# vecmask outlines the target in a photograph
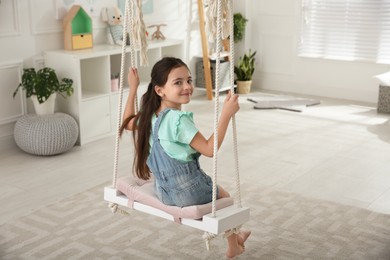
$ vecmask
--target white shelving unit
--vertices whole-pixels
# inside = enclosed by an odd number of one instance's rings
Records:
[[[117,118],[118,92],[111,92],[111,74],[120,73],[121,57],[121,47],[113,45],[96,45],[90,49],[74,51],[62,50],[46,51],[44,56],[45,60],[45,65],[55,69],[60,78],[67,77],[73,79],[74,94],[70,97],[57,99],[57,109],[74,117],[79,125],[79,131],[78,144],[83,145],[87,143],[116,133],[117,123]],[[163,41],[155,41],[149,42],[147,56],[148,54],[149,66],[145,67],[141,67],[137,66],[141,80],[149,81],[152,67],[157,61],[166,56],[172,56],[184,59],[184,45],[182,40],[167,39]],[[127,48],[124,83],[124,105],[127,98],[128,89],[127,82],[127,75],[129,64],[129,48]],[[138,93],[139,101],[146,88],[146,84],[141,84]],[[139,60],[139,52],[137,51],[136,59]]]

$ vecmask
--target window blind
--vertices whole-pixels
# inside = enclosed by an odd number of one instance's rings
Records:
[[[390,0],[302,0],[302,15],[301,38],[298,52],[300,56],[342,60],[349,60],[372,61],[378,63],[390,64]]]

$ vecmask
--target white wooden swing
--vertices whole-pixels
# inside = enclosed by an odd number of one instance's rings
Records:
[[[241,200],[238,160],[236,124],[235,117],[232,118],[232,122],[236,179],[236,196],[234,206],[232,198],[217,199],[217,177],[218,133],[217,129],[219,110],[219,91],[215,91],[214,124],[214,136],[213,178],[213,196],[212,201],[208,204],[181,208],[177,207],[167,206],[158,201],[157,197],[153,193],[153,186],[152,182],[143,182],[129,177],[120,179],[117,183],[117,175],[119,147],[119,129],[121,125],[124,72],[126,45],[125,40],[122,46],[121,70],[118,109],[118,128],[116,139],[113,178],[112,186],[104,188],[104,200],[108,201],[112,212],[116,212],[119,205],[137,210],[145,213],[181,223],[181,224],[205,231],[204,237],[208,250],[210,240],[217,235],[228,231],[233,232],[238,232],[242,224],[248,221],[250,216],[250,210],[246,207],[242,207]],[[146,46],[145,27],[142,19],[141,4],[141,0],[132,0],[136,3],[126,0],[125,8],[123,36],[125,37],[128,23],[132,34],[130,38],[130,62],[132,67],[134,67],[134,46],[138,44],[141,48],[144,54],[141,58],[141,64],[146,63]],[[222,1],[223,1],[230,17],[230,69],[231,91],[233,91],[234,73],[234,54],[232,5],[233,0],[212,0],[209,3],[216,12],[216,46],[221,46],[221,41]],[[219,89],[219,78],[220,48],[216,47],[216,84],[215,88]],[[136,98],[135,110],[138,111]],[[119,209],[122,213],[127,214],[127,212]],[[139,16],[134,20],[134,15]]]

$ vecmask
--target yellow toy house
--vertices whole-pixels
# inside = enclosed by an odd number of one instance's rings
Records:
[[[63,20],[64,32],[64,48],[67,50],[75,50],[89,48],[93,48],[92,23],[92,19],[80,5],[73,5],[66,15]]]

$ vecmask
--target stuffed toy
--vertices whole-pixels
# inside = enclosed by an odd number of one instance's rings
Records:
[[[123,19],[121,10],[117,7],[104,7],[106,8],[102,8],[101,15],[103,21],[108,23],[107,30],[107,37],[108,43],[118,45],[122,45],[123,41]],[[126,45],[130,45],[129,35],[127,33]]]

